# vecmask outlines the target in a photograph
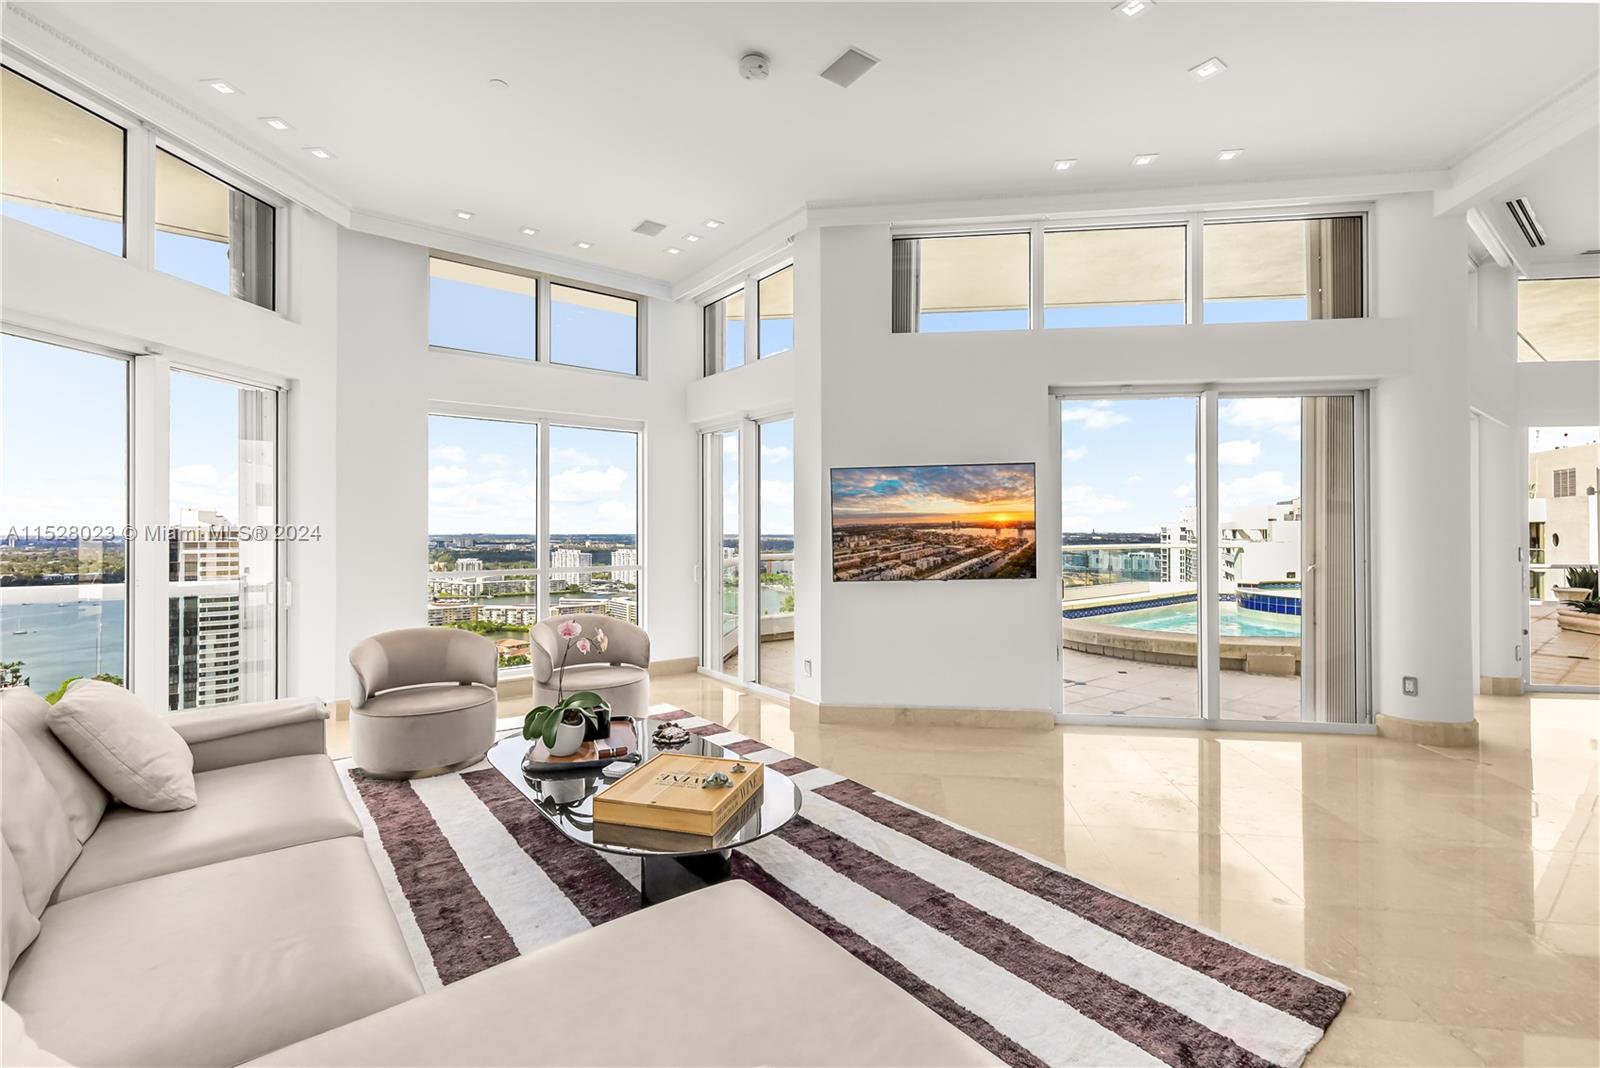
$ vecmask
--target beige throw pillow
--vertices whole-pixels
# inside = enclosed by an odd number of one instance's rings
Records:
[[[149,811],[172,811],[192,808],[196,802],[192,752],[181,736],[127,689],[90,678],[74,681],[48,715],[49,728],[108,792],[126,805]]]

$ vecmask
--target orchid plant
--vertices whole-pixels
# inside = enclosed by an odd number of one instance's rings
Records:
[[[593,639],[584,636],[582,624],[568,618],[556,626],[557,634],[564,642],[558,670],[558,702],[554,705],[541,705],[531,710],[525,717],[523,735],[525,740],[542,739],[548,748],[555,746],[557,727],[564,722],[571,724],[586,722],[591,726],[598,726],[600,721],[599,710],[605,707],[604,698],[591,691],[580,691],[570,695],[564,694],[565,672],[568,658],[573,648],[586,655],[596,650],[603,654],[608,648],[609,640],[602,627],[596,626]]]

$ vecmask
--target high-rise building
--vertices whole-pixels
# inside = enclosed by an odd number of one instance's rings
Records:
[[[591,553],[573,549],[562,548],[552,550],[551,567],[558,570],[587,570],[593,567],[593,557]]]
[[[614,576],[619,581],[631,584],[637,584],[638,572],[638,551],[634,548],[621,548],[613,551],[611,557],[611,565],[614,569]]]

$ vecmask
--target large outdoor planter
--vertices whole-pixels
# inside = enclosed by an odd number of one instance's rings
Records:
[[[1558,627],[1562,629],[1582,633],[1600,635],[1600,615],[1581,613],[1575,609],[1563,608],[1556,612]]]
[[[1582,601],[1589,597],[1594,591],[1586,587],[1565,586],[1555,585],[1552,589],[1558,601],[1565,602]]]

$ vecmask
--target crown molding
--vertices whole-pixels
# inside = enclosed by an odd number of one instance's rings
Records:
[[[711,266],[672,286],[672,299],[676,301],[692,301],[723,288],[731,286],[739,279],[786,255],[793,244],[795,235],[814,224],[807,209],[800,208],[741,243]]]

